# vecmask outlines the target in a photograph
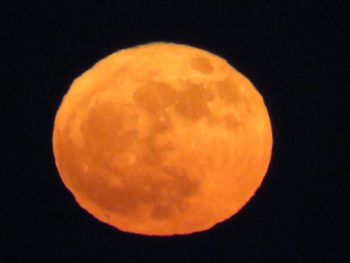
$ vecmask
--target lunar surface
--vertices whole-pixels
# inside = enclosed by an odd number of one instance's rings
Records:
[[[54,154],[59,173],[66,187],[71,191],[79,205],[99,220],[124,231],[147,235],[161,235],[188,234],[208,229],[234,215],[249,201],[261,184],[270,163],[272,144],[272,132],[268,113],[262,97],[249,80],[227,63],[225,59],[203,50],[191,46],[169,43],[150,43],[119,51],[101,60],[90,69],[74,80],[57,113],[54,126],[53,139]]]

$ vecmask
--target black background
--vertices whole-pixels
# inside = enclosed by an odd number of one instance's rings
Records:
[[[6,220],[1,226],[1,262],[305,262],[349,262],[349,240],[344,236],[349,230],[344,226],[347,204],[342,197],[346,190],[340,164],[346,157],[344,148],[346,132],[338,125],[345,123],[347,118],[341,103],[347,102],[345,77],[349,72],[349,1],[308,1],[304,0],[272,1],[231,1],[229,5],[221,1],[188,1],[184,3],[168,1],[115,1],[111,4],[97,1],[75,1],[38,3],[34,1],[9,1],[1,6],[1,99],[1,112],[4,117],[1,149],[5,156],[1,166],[1,217]],[[274,135],[273,158],[265,180],[255,196],[236,216],[208,231],[192,235],[162,238],[126,234],[99,222],[79,207],[61,181],[54,164],[51,139],[55,113],[72,80],[99,60],[117,50],[152,41],[167,41],[191,45],[208,50],[225,58],[236,68],[251,79],[264,98],[270,113]]]

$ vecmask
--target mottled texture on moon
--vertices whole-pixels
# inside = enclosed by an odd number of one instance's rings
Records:
[[[64,99],[57,113],[53,137],[55,159],[61,178],[81,206],[98,219],[124,231],[149,235],[163,235],[186,234],[207,229],[235,214],[254,194],[260,185],[267,170],[271,156],[272,136],[270,121],[263,99],[248,79],[238,72],[223,59],[206,51],[189,46],[169,43],[151,43],[119,51],[101,60],[74,81]]]

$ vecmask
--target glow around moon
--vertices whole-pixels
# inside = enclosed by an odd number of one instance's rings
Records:
[[[60,176],[79,204],[96,218],[123,231],[149,235],[164,235],[187,234],[208,229],[238,212],[252,197],[263,180],[271,158],[272,136],[269,116],[262,97],[249,80],[228,64],[224,59],[206,51],[189,46],[169,43],[152,43],[121,50],[101,60],[74,81],[65,97],[56,115],[53,137],[54,153]]]

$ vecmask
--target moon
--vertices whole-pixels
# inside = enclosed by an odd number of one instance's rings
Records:
[[[79,205],[97,219],[122,231],[146,235],[163,236],[189,234],[209,229],[234,215],[249,201],[261,184],[269,166],[272,147],[272,130],[268,112],[262,97],[249,80],[231,66],[225,59],[202,49],[182,44],[157,42],[136,46],[118,51],[97,62],[94,66],[75,79],[64,98],[56,114],[53,133],[53,149],[57,168],[64,184],[74,196]]]

